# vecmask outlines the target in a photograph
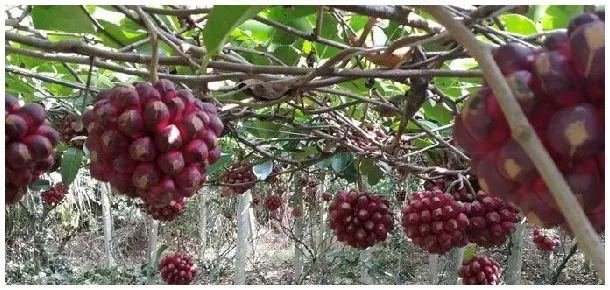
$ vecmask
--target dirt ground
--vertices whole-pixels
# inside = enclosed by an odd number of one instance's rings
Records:
[[[247,257],[246,284],[292,284],[294,244],[281,232],[263,228],[259,231],[256,243],[256,255]],[[145,263],[147,246],[144,223],[116,230],[114,238],[114,255],[116,263],[133,266]],[[102,236],[82,235],[72,239],[66,248],[71,250],[65,252],[66,259],[82,270],[92,269],[101,262],[103,251],[103,240]],[[548,276],[544,259],[531,240],[531,230],[530,226],[524,231],[522,260],[522,284],[531,285],[549,284],[552,276]],[[577,251],[571,258],[559,276],[557,284],[572,285],[595,285],[601,283],[592,267],[585,261],[582,252]],[[210,261],[216,268],[210,268],[203,264],[196,279],[192,284],[232,284],[234,247],[224,244],[227,259]],[[408,254],[408,260],[413,267],[409,276],[402,284],[428,284],[428,254],[421,250],[415,249]],[[198,256],[198,239],[180,235],[162,228],[159,243],[175,244],[177,240],[181,241],[181,250],[192,256]],[[575,243],[564,232],[562,236],[562,244],[554,254],[551,274],[553,273]],[[491,255],[502,264],[506,258],[503,251],[506,247],[494,249],[477,248],[477,254]],[[336,275],[333,280],[333,284],[360,284],[355,277]],[[206,257],[214,255],[213,251],[208,251]],[[353,269],[354,274],[359,275],[359,269]],[[343,247],[340,245],[332,245],[336,247]],[[395,265],[386,265],[390,268]]]

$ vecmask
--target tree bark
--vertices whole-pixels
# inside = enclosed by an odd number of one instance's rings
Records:
[[[508,256],[507,265],[505,272],[504,277],[506,284],[511,285],[521,285],[522,254],[523,233],[525,228],[524,224],[524,218],[518,223],[516,225],[516,229],[510,236],[511,245],[510,246],[510,255]]]
[[[251,200],[251,191],[249,190],[239,197],[237,209],[237,243],[235,267],[235,272],[234,285],[246,285],[246,275],[245,271],[246,267],[247,243],[247,239],[249,230],[249,207]]]
[[[104,251],[105,255],[104,259],[104,263],[107,267],[111,267],[114,262],[112,255],[112,217],[110,200],[111,188],[109,183],[100,183],[101,196],[102,200],[103,219],[104,239]]]

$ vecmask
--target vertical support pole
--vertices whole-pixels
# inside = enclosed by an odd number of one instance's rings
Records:
[[[109,183],[100,183],[100,187],[102,200],[103,222],[104,236],[104,249],[105,255],[104,264],[108,267],[112,266],[114,262],[112,255],[112,217],[110,200],[111,188]]]
[[[294,217],[294,224],[293,222],[295,240],[299,240],[294,242],[293,274],[293,284],[299,284],[301,280],[303,272],[303,252],[302,245],[298,242],[303,242],[303,217]],[[300,181],[302,177],[302,174],[298,173],[294,175],[294,197],[295,207],[302,208],[303,204],[303,186],[300,185]]]
[[[207,249],[208,235],[208,217],[209,213],[206,196],[204,194],[204,186],[199,192],[199,197],[198,195],[199,200],[200,212],[199,228],[200,238],[200,244],[199,259],[205,260],[205,254]]]
[[[147,252],[148,264],[151,265],[154,258],[155,252],[157,248],[158,236],[158,221],[154,220],[151,216],[147,215],[146,219],[146,223],[148,242]],[[154,272],[157,269],[150,269],[153,273],[148,273],[148,284],[153,284],[155,275],[153,274]]]
[[[249,190],[245,192],[245,193],[238,197],[237,216],[237,246],[236,253],[235,272],[234,285],[245,285],[246,281],[245,268],[246,268],[247,240],[249,230],[249,207],[251,200],[251,191]]]
[[[373,278],[369,275],[368,270],[368,263],[372,257],[372,253],[373,247],[370,247],[364,250],[361,250],[360,255],[359,262],[360,260],[360,272],[361,282],[364,284],[369,285],[373,285],[374,283]]]
[[[442,284],[447,285],[457,285],[458,277],[458,271],[461,266],[463,259],[465,248],[463,247],[461,248],[453,248],[449,251],[446,263],[447,263],[446,268],[445,278]]]
[[[520,221],[516,225],[516,229],[510,236],[511,245],[510,246],[510,254],[507,259],[507,265],[504,276],[504,280],[507,285],[521,285],[522,254],[522,249],[524,226],[525,219],[521,217]]]
[[[429,263],[428,270],[429,268],[428,277],[428,284],[431,285],[437,285],[438,283],[438,262],[439,258],[438,254],[429,254]]]

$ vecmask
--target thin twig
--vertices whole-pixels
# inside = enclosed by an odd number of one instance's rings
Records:
[[[150,72],[150,78],[152,83],[156,83],[159,79],[158,71],[157,70],[159,63],[158,40],[157,30],[154,25],[143,11],[141,7],[138,6],[134,7],[140,18],[144,23],[148,32],[149,37],[152,48],[152,56],[148,68]]]

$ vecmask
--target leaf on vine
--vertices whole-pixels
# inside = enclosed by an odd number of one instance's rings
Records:
[[[81,164],[84,154],[82,150],[72,147],[63,153],[61,163],[61,169],[62,183],[66,185],[70,185],[75,179]]]

